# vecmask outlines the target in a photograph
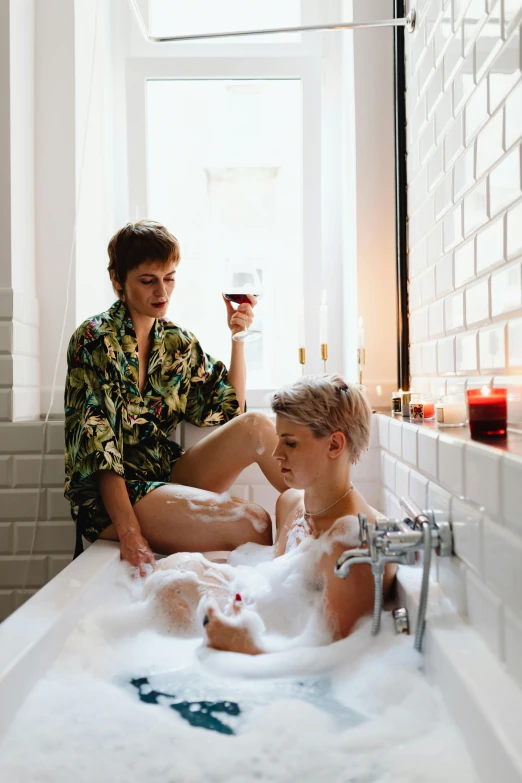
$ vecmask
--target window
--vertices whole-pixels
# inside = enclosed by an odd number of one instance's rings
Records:
[[[279,27],[293,27],[301,25],[301,0],[262,0],[189,0],[149,0],[149,33],[154,36],[186,35],[204,33],[228,32],[255,29],[267,29]],[[227,43],[300,42],[301,34],[283,34],[242,38],[220,39]]]
[[[166,224],[180,240],[182,259],[178,274],[178,287],[171,302],[170,318],[195,332],[207,352],[229,362],[230,340],[221,293],[230,285],[244,285],[260,296],[253,325],[262,331],[261,339],[246,346],[248,388],[269,389],[294,380],[298,371],[298,338],[297,307],[303,291],[302,95],[301,82],[298,78],[260,79],[151,79],[147,81],[147,166],[148,214]]]

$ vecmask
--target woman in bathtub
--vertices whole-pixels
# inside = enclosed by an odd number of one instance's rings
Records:
[[[229,559],[237,568],[210,562],[200,555],[181,553],[164,559],[145,585],[145,594],[177,631],[194,631],[194,622],[203,622],[208,645],[217,649],[254,654],[280,649],[282,637],[303,643],[325,643],[346,637],[360,618],[372,611],[374,586],[370,566],[362,565],[351,569],[345,580],[334,576],[334,565],[343,551],[360,546],[357,514],[367,513],[369,524],[375,519],[375,513],[353,485],[350,477],[351,467],[368,447],[371,413],[360,387],[345,383],[339,376],[307,376],[275,393],[272,401],[278,439],[273,455],[288,487],[279,497],[276,508],[277,537],[273,548],[268,548],[268,559],[259,547],[262,562],[254,569],[241,564],[241,549]],[[384,595],[389,592],[395,573],[395,565],[385,568]]]

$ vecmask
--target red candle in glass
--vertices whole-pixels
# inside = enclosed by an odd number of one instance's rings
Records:
[[[435,411],[434,402],[429,401],[425,401],[424,404],[424,418],[426,419],[430,419],[434,418],[435,414]]]
[[[496,388],[484,387],[480,389],[472,389],[467,391],[469,421],[471,437],[475,439],[497,437],[505,438],[507,434],[507,388]]]

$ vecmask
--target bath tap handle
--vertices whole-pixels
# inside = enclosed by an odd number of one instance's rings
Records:
[[[422,525],[422,522],[426,521],[431,522],[423,510],[413,501],[409,498],[406,498],[402,496],[399,501],[401,506],[408,516],[414,523],[418,525]]]
[[[424,522],[428,523],[432,533],[432,543],[437,554],[444,557],[452,555],[453,549],[453,540],[451,524],[440,512],[429,510],[423,511],[412,501],[408,498],[401,497],[399,503],[413,521],[413,525],[414,529],[420,532],[422,537],[425,535],[423,528]]]

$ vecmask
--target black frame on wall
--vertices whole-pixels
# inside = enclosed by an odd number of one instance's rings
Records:
[[[397,312],[397,360],[399,388],[407,391],[410,387],[409,340],[408,285],[407,191],[406,100],[405,46],[404,44],[405,28],[394,27],[394,109],[395,143],[395,204],[396,250]],[[405,0],[394,0],[394,18],[401,18],[405,16]]]

